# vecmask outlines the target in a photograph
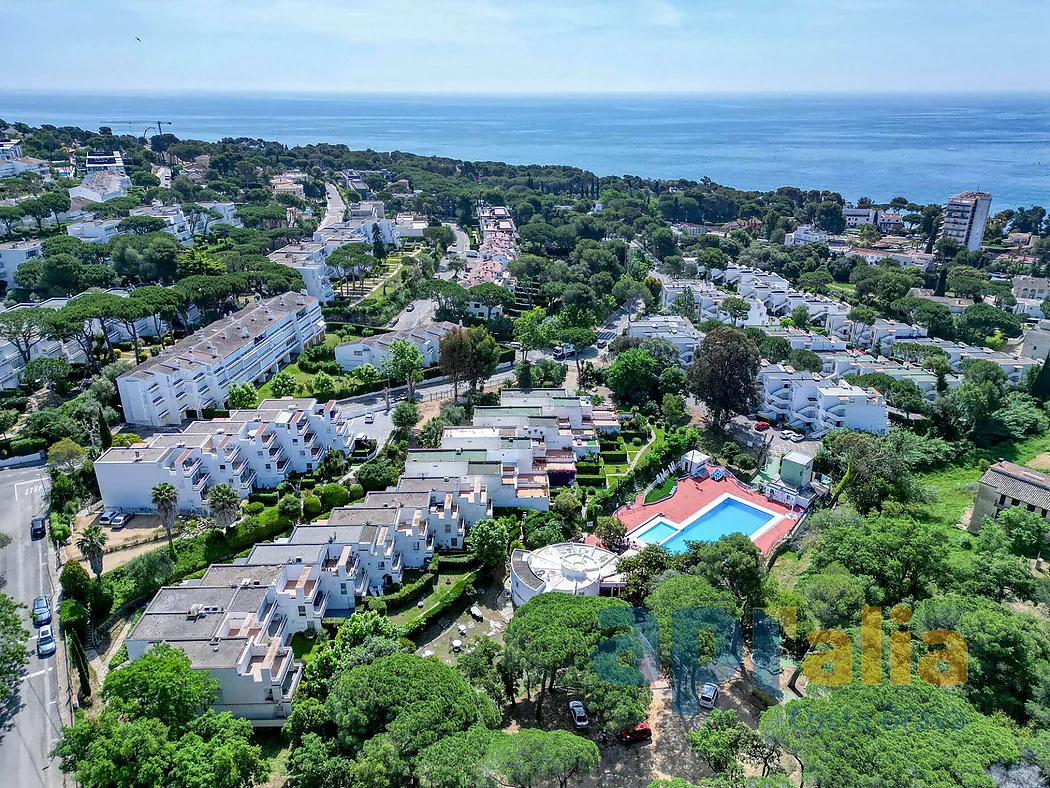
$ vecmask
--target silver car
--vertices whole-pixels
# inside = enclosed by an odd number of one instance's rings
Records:
[[[44,657],[55,654],[57,648],[52,625],[46,625],[39,630],[37,645],[37,652],[39,656]]]
[[[717,702],[719,691],[717,685],[710,683],[705,683],[702,687],[699,694],[699,706],[706,709],[714,709]]]
[[[582,730],[589,727],[589,719],[584,706],[581,701],[572,701],[568,704],[574,728]]]

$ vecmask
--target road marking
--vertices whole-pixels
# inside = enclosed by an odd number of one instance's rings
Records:
[[[54,666],[49,667],[35,672],[27,675],[23,677],[22,681],[28,680],[44,674],[53,670],[54,670]]]
[[[28,486],[28,494],[32,497],[37,493],[43,491],[43,483],[38,480],[33,480],[31,481],[16,482],[14,486],[15,490],[15,497],[17,500],[20,496],[20,492],[19,487]]]

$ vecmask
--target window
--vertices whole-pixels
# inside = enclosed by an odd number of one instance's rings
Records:
[[[385,568],[385,562],[381,561],[382,562],[379,562],[378,568],[381,570]]]
[[[306,616],[306,607],[302,605],[298,606],[298,614],[301,618]]]
[[[341,583],[340,586],[340,594],[343,595],[347,595],[348,591],[347,590],[347,584],[345,583]]]
[[[446,522],[445,527],[445,532],[446,534],[451,533],[451,524]]]
[[[220,470],[226,471],[226,465],[222,464],[220,466]]]
[[[265,465],[265,469],[268,470],[272,470],[272,465],[268,463]]]
[[[456,548],[454,547],[458,547],[458,538],[454,537],[451,540],[451,547]]]

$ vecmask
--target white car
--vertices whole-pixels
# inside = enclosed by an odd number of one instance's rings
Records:
[[[364,424],[373,424],[375,419],[374,414],[370,412],[365,415],[364,420]]]
[[[573,700],[568,704],[574,728],[581,730],[589,727],[589,719],[582,702]]]
[[[117,510],[110,509],[102,512],[98,520],[98,524],[103,525],[109,525],[118,514]]]
[[[56,643],[52,625],[45,625],[39,631],[37,641],[37,651],[39,656],[44,657],[52,655],[56,652]]]
[[[805,436],[799,433],[794,433],[790,439],[794,443],[800,443],[805,440]]]
[[[710,683],[705,683],[702,687],[699,694],[699,706],[706,709],[711,709],[715,708],[719,693],[717,685]]]
[[[789,441],[797,434],[790,430],[781,430],[780,435],[781,439]]]

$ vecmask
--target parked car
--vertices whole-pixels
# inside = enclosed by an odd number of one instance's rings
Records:
[[[753,428],[757,431],[764,431],[770,429],[771,426],[770,423],[763,421],[757,421]]]
[[[706,709],[714,709],[718,698],[719,692],[717,685],[710,683],[705,683],[702,687],[699,696],[699,706]]]
[[[410,312],[414,311],[415,307],[414,303],[410,302],[405,308],[405,312]]]
[[[122,529],[135,515],[131,513],[117,513],[112,519],[110,524],[113,529]]]
[[[642,722],[628,729],[622,729],[616,736],[622,744],[629,744],[652,739],[652,732],[648,723]]]
[[[799,433],[793,433],[791,439],[790,437],[791,442],[796,443],[800,443],[805,440],[805,436]]]
[[[781,439],[785,440],[790,441],[796,433],[790,430],[781,430],[780,435]]]
[[[394,318],[388,322],[388,327],[395,327],[399,319],[396,317]]]
[[[102,512],[98,519],[98,525],[107,525],[111,524],[112,519],[120,513],[117,510],[109,509]]]
[[[32,610],[32,617],[35,625],[40,625],[47,624],[52,620],[52,615],[49,601],[47,597],[43,596],[39,596],[34,599]]]
[[[41,628],[38,635],[37,646],[37,651],[39,656],[44,657],[55,654],[56,650],[56,643],[52,626],[48,625]]]
[[[32,539],[43,538],[46,534],[46,519],[43,517],[32,518],[30,530],[31,536]]]
[[[374,413],[370,412],[365,415],[364,420],[364,424],[373,424],[375,420]]]
[[[589,719],[584,706],[581,701],[572,701],[568,704],[574,728],[582,730],[589,727]]]

